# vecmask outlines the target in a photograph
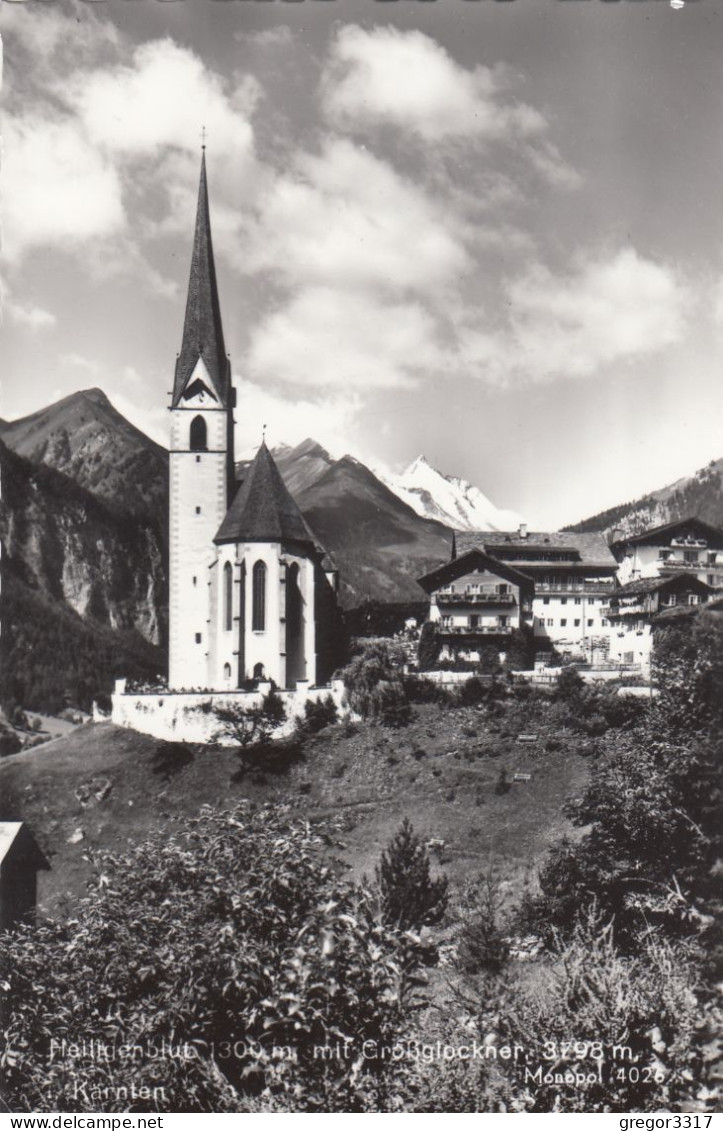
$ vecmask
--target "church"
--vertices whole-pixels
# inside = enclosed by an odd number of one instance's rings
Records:
[[[234,451],[234,412],[236,396],[224,340],[212,243],[205,152],[202,157],[196,221],[181,348],[177,358],[170,408],[169,637],[169,689],[175,691],[207,690],[222,691],[249,687],[255,681],[271,681],[280,689],[295,689],[298,680],[316,686],[325,682],[333,671],[338,631],[335,571],[283,481],[264,441],[240,482],[236,479]]]

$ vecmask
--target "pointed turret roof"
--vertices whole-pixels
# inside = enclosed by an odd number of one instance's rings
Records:
[[[290,541],[317,547],[317,541],[284,483],[266,444],[262,443],[214,539],[215,543],[266,542]]]
[[[214,391],[223,407],[228,407],[230,391],[230,364],[226,355],[220,311],[210,223],[205,157],[205,149],[202,158],[195,231],[181,350],[176,363],[172,406],[178,404],[185,387],[200,358],[204,361]]]

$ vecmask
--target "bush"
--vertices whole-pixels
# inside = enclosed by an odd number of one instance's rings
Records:
[[[448,902],[448,880],[444,875],[432,880],[430,873],[430,861],[427,851],[406,817],[400,828],[383,853],[375,874],[379,890],[383,922],[402,930],[412,930],[438,923],[444,916]]]
[[[282,725],[286,718],[286,712],[283,702],[278,694],[273,690],[264,696],[259,704],[247,707],[235,701],[228,706],[219,706],[215,708],[214,713],[220,724],[214,736],[216,741],[225,738],[230,738],[240,747],[242,751],[255,744],[268,742],[275,731]]]
[[[375,641],[367,644],[342,672],[349,704],[354,711],[366,719],[375,719],[391,726],[406,725],[411,715],[400,673],[404,660],[402,651],[385,641]]]
[[[480,704],[488,697],[489,693],[488,685],[477,676],[473,676],[461,685],[459,689],[459,704],[463,706],[472,706]]]
[[[699,1045],[705,1029],[701,1023],[704,1011],[697,996],[698,978],[695,966],[683,950],[650,936],[640,957],[625,956],[617,949],[611,928],[593,911],[579,919],[569,942],[558,944],[533,981],[511,972],[502,978],[492,1001],[481,1002],[480,1035],[493,1026],[499,1045],[520,1045],[520,1057],[496,1061],[496,1071],[504,1077],[505,1110],[532,1112],[645,1112],[706,1110],[704,1084]],[[631,1051],[616,1056],[615,1047]],[[539,1080],[533,1074],[542,1066]]]
[[[507,962],[509,955],[509,941],[505,938],[501,920],[502,906],[499,877],[491,866],[481,882],[467,884],[460,895],[459,906],[459,923],[457,949],[457,967],[463,974],[498,974]]]
[[[555,686],[555,698],[564,702],[570,703],[579,699],[585,687],[585,682],[576,669],[570,666],[564,666],[556,679]]]
[[[479,659],[477,663],[477,670],[480,674],[495,675],[501,672],[502,668],[498,649],[493,645],[486,645],[479,649]]]
[[[316,733],[328,726],[334,725],[338,720],[338,710],[332,697],[329,693],[323,700],[306,700],[304,708],[304,717],[303,726],[311,733]]]
[[[427,671],[433,669],[436,665],[440,650],[440,646],[435,625],[427,621],[422,627],[418,647],[417,667],[419,671]]]
[[[417,942],[379,922],[372,893],[340,880],[326,862],[323,838],[338,832],[333,826],[313,832],[306,822],[295,822],[276,806],[255,811],[243,804],[229,811],[205,810],[175,835],[165,832],[120,858],[97,858],[98,880],[92,895],[79,903],[75,920],[22,928],[0,935],[0,979],[7,984],[3,1012],[5,1053],[4,1096],[11,1110],[62,1112],[132,1111],[239,1112],[259,1093],[292,1111],[383,1111],[391,1065],[361,1058],[363,1042],[392,1045],[403,1030],[414,995],[412,974],[424,955]],[[48,1057],[49,1046],[71,1032],[107,1047],[188,1048],[186,1056]],[[320,1058],[313,1049],[348,1042],[351,1055]]]

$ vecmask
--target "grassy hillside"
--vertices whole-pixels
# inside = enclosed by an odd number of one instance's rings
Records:
[[[90,875],[92,849],[118,851],[197,812],[203,804],[221,806],[245,796],[256,801],[286,801],[308,816],[331,814],[344,816],[346,858],[356,875],[371,874],[381,851],[406,815],[421,835],[446,841],[439,862],[456,884],[485,870],[492,851],[515,896],[551,842],[569,828],[560,811],[566,796],[579,793],[588,775],[580,737],[552,725],[534,724],[539,741],[531,745],[517,743],[517,734],[528,730],[530,721],[518,704],[508,704],[499,719],[489,719],[475,707],[441,711],[434,705],[416,706],[414,722],[399,732],[362,723],[350,734],[341,726],[329,728],[306,742],[299,760],[277,773],[258,771],[239,773],[239,764],[232,751],[178,746],[168,749],[148,737],[107,724],[90,724],[47,744],[0,761],[0,818],[27,820],[50,859],[53,870],[40,878],[40,906],[44,913],[71,912]],[[500,793],[496,790],[502,771],[531,773],[531,780]],[[554,735],[559,750],[544,749]]]

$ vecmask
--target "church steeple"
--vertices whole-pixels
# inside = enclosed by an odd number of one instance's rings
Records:
[[[202,158],[194,240],[181,350],[176,363],[172,407],[178,405],[201,358],[211,383],[210,391],[217,398],[221,407],[229,407],[231,399],[230,364],[226,354],[221,318],[211,232],[204,144]]]

